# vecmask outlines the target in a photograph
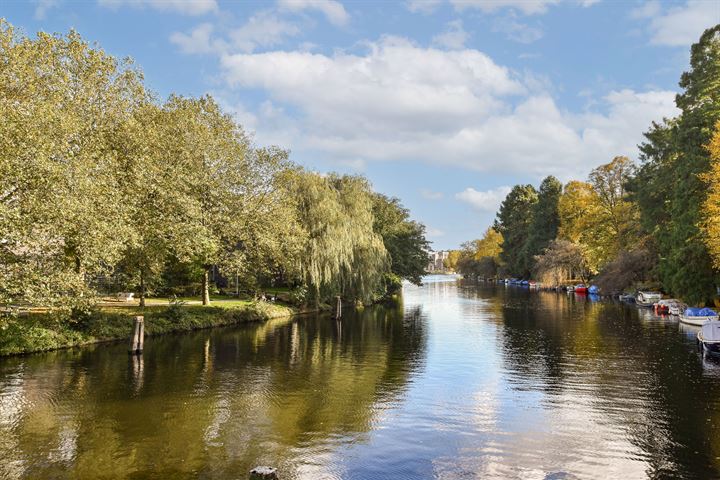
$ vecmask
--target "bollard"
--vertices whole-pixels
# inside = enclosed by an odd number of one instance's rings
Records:
[[[251,470],[249,478],[251,480],[278,480],[277,472],[275,468],[264,466],[258,466]]]
[[[133,355],[137,355],[142,354],[144,342],[144,316],[136,316],[135,318],[133,334],[131,336],[130,341],[129,354]]]
[[[342,315],[342,308],[341,297],[339,296],[337,296],[337,301],[335,318],[338,319],[340,319]]]

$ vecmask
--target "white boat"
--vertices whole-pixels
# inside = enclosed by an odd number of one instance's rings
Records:
[[[680,302],[676,302],[676,303],[670,305],[668,309],[668,311],[669,315],[678,316],[688,307],[686,305]]]
[[[709,322],[718,321],[718,314],[710,308],[697,308],[687,307],[680,315],[680,321],[687,324],[701,326]]]
[[[662,299],[662,294],[658,292],[649,292],[639,291],[636,295],[635,299],[638,306],[647,307],[649,308]]]
[[[709,322],[705,324],[697,335],[698,340],[702,345],[704,351],[716,354],[720,354],[720,322]]]

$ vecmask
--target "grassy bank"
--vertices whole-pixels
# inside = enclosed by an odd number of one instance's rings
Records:
[[[79,323],[60,322],[51,314],[29,314],[0,320],[0,356],[38,352],[115,340],[127,340],[131,333],[134,315],[144,315],[146,335],[151,336],[174,332],[188,331],[225,325],[264,321],[273,318],[289,316],[297,312],[286,306],[262,302],[234,301],[236,302],[220,302],[215,306],[189,305],[179,306],[153,305],[143,308],[132,306],[102,306]]]

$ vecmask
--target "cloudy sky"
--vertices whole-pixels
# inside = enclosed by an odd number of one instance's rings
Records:
[[[292,159],[312,169],[366,174],[378,191],[400,198],[425,225],[436,249],[457,247],[462,241],[478,237],[491,224],[498,205],[513,183],[537,183],[550,173],[564,180],[586,177],[590,169],[621,154],[637,158],[637,144],[651,121],[677,114],[673,102],[680,74],[688,67],[689,48],[705,28],[720,23],[720,1],[642,2],[607,0],[433,0],[377,1],[295,0],[228,2],[218,0],[5,0],[0,3],[0,15],[31,36],[39,30],[61,32],[73,28],[114,55],[133,57],[145,73],[148,85],[162,97],[174,92],[189,95],[212,94],[252,133],[257,144],[276,144],[292,150]]]

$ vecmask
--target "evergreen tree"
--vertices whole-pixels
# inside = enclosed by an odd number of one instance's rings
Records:
[[[701,302],[714,296],[717,277],[700,229],[702,218],[701,206],[707,198],[707,189],[699,177],[710,170],[710,154],[705,146],[710,142],[715,124],[720,117],[720,25],[705,31],[698,42],[691,47],[690,70],[682,75],[679,85],[684,91],[676,96],[676,104],[682,113],[676,120],[661,126],[655,124],[646,135],[647,140],[641,147],[644,163],[636,180],[632,183],[634,195],[643,211],[643,224],[652,231],[659,253],[662,281],[666,288],[690,302]],[[667,197],[660,192],[663,186],[667,191]],[[667,208],[666,215],[659,208]]]
[[[563,188],[561,182],[553,176],[548,176],[542,182],[539,188],[538,196],[538,200],[533,209],[532,222],[525,247],[526,251],[525,256],[531,260],[530,268],[532,271],[535,256],[541,254],[556,237],[560,226],[559,203]]]
[[[503,240],[500,258],[504,264],[508,274],[519,277],[525,277],[529,275],[533,259],[528,257],[526,246],[527,240],[533,220],[534,207],[538,201],[538,194],[534,187],[529,185],[515,185],[501,205],[493,228],[502,235]]]

